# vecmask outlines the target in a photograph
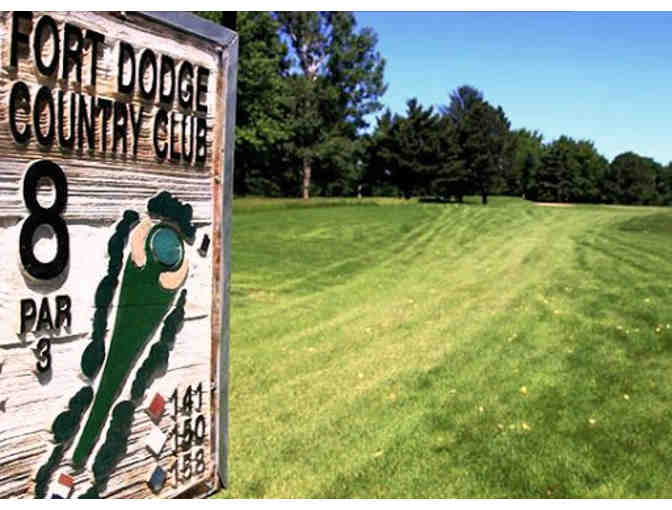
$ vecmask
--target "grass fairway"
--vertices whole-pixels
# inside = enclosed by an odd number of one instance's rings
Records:
[[[492,197],[490,205],[422,204],[393,200],[369,201],[360,206],[342,200],[339,207],[307,208],[290,201],[238,200],[234,205],[231,363],[229,489],[219,493],[223,497],[322,498],[451,497],[672,497],[672,227],[672,211],[660,208],[540,207],[517,199]]]

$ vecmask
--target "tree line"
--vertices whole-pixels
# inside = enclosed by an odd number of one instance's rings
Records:
[[[672,161],[666,167],[652,159],[627,151],[608,161],[589,140],[577,140],[565,135],[547,144],[539,132],[512,128],[504,109],[486,100],[482,91],[465,84],[450,92],[445,105],[424,107],[415,97],[408,100],[404,114],[393,114],[379,102],[386,89],[384,78],[385,60],[376,49],[377,35],[371,28],[358,28],[352,12],[238,12],[236,26],[239,37],[239,48],[234,193],[273,196],[351,196],[360,195],[418,197],[462,201],[465,195],[478,195],[484,204],[492,194],[514,195],[537,201],[666,205],[672,204]],[[198,12],[202,16],[221,23],[224,15],[220,12]],[[365,120],[382,111],[372,129]]]
[[[611,163],[599,153],[591,141],[574,139],[564,135],[549,143],[544,143],[540,133],[526,129],[513,130],[503,109],[490,104],[476,88],[466,85],[451,92],[449,104],[434,112],[432,107],[423,108],[415,98],[408,100],[405,115],[392,115],[388,109],[380,118],[373,133],[364,137],[367,148],[367,163],[363,181],[367,183],[369,193],[374,195],[427,196],[461,201],[464,195],[478,194],[485,204],[489,194],[521,196],[534,201],[617,204],[672,205],[672,162],[664,166],[650,158],[628,151],[616,156]]]

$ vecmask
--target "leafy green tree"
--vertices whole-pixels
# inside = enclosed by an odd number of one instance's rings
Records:
[[[363,157],[363,141],[358,137],[353,139],[340,135],[336,135],[325,140],[321,146],[320,157],[313,162],[313,177],[311,187],[317,194],[324,196],[349,196],[358,193],[358,186],[361,182],[363,170],[361,161]]]
[[[575,157],[577,161],[579,170],[575,175],[573,181],[573,190],[570,197],[570,201],[577,202],[599,203],[603,201],[602,191],[602,185],[608,170],[608,161],[603,155],[599,154],[592,141],[586,140],[579,140],[576,145],[576,152]]]
[[[616,156],[610,165],[607,177],[607,186],[609,197],[613,202],[625,204],[641,204],[645,205],[658,203],[659,199],[657,188],[657,176],[662,174],[661,165],[650,158],[643,157],[633,152],[629,151]]]
[[[282,157],[280,151],[292,134],[286,120],[287,112],[282,99],[288,94],[287,85],[283,77],[289,67],[288,50],[279,37],[279,24],[269,13],[239,11],[236,17],[236,28],[239,35],[239,52],[238,63],[234,190],[238,194],[256,193],[271,194],[279,193],[278,178],[275,166]],[[196,14],[221,24],[225,13],[217,11],[202,11]]]
[[[375,49],[378,37],[369,27],[355,33],[356,22],[352,13],[340,12],[279,12],[274,15],[295,59],[288,82],[291,94],[287,102],[290,113],[289,122],[293,136],[287,147],[300,163],[302,176],[301,191],[303,198],[309,198],[313,168],[316,161],[327,160],[334,155],[334,140],[340,139],[342,145],[346,140],[350,143],[343,150],[355,152],[357,148],[353,146],[359,129],[366,127],[365,116],[382,108],[379,99],[386,89],[383,79],[385,61]]]
[[[536,188],[532,194],[534,199],[543,201],[566,202],[602,202],[602,186],[608,166],[606,158],[599,154],[591,141],[584,140],[576,141],[567,136],[563,135],[547,147],[536,175]]]

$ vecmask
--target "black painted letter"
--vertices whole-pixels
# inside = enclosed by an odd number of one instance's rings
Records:
[[[122,93],[132,93],[135,85],[135,55],[133,47],[129,44],[125,42],[119,42],[119,55],[117,77],[118,91]],[[126,56],[129,60],[130,70],[130,75],[128,83],[124,83],[124,63]]]
[[[36,318],[36,305],[33,299],[28,298],[20,300],[20,333],[23,334],[27,332],[31,328],[32,324]]]
[[[154,119],[153,134],[153,144],[156,156],[161,161],[165,159],[167,154],[168,148],[168,143],[164,141],[163,147],[159,147],[159,130],[162,124],[167,132],[168,116],[167,111],[161,108],[157,112]]]
[[[65,23],[64,36],[63,59],[61,75],[64,80],[68,80],[70,72],[69,62],[72,62],[75,69],[77,82],[81,84],[82,78],[82,57],[83,37],[82,30],[77,26]],[[72,47],[74,41],[74,48]]]
[[[12,87],[9,102],[9,120],[10,130],[15,141],[20,144],[24,144],[28,142],[31,134],[29,121],[25,123],[23,131],[19,131],[17,124],[17,109],[20,103],[24,103],[27,115],[31,113],[30,102],[30,95],[28,87],[24,82],[18,81]]]
[[[49,146],[53,144],[55,133],[55,110],[53,98],[48,87],[42,86],[39,90],[35,98],[33,109],[33,125],[37,141],[44,146]],[[45,106],[48,112],[47,123],[48,128],[46,134],[43,133],[40,126],[40,119],[42,110]]]
[[[36,26],[33,42],[34,61],[40,73],[45,76],[50,76],[55,72],[58,66],[60,51],[60,44],[57,26],[54,19],[47,15],[41,17]],[[49,32],[52,39],[53,51],[51,62],[45,66],[42,56],[42,51],[41,42],[45,31]]]
[[[62,326],[69,328],[71,325],[72,320],[71,315],[71,298],[67,295],[60,295],[56,297],[56,315],[55,324],[56,328],[60,328]]]
[[[10,66],[14,68],[18,67],[18,58],[19,60],[18,47],[19,43],[29,45],[29,35],[19,31],[19,25],[21,20],[32,21],[32,12],[28,11],[14,11],[12,18],[11,40],[10,59]]]

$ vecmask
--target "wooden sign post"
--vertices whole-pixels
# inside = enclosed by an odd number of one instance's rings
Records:
[[[226,484],[228,404],[228,302],[237,48],[236,32],[185,13],[90,13],[0,12],[0,393],[0,497],[37,498],[159,497],[204,496]]]

